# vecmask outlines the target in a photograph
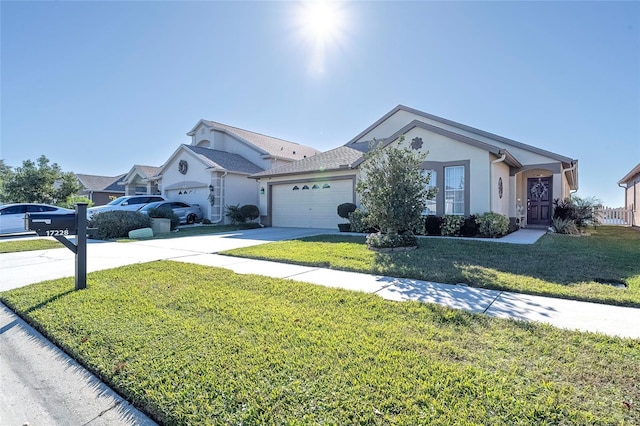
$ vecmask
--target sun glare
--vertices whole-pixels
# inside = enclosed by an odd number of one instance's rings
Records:
[[[325,64],[327,56],[330,50],[340,43],[344,35],[344,27],[345,13],[340,3],[336,1],[311,0],[300,3],[298,24],[303,35],[309,40],[311,44],[310,48],[311,60],[309,67],[310,72],[317,75],[325,73]]]
[[[326,42],[337,37],[339,33],[342,22],[342,15],[337,3],[325,1],[311,1],[305,3],[302,15],[302,25],[309,36],[313,37],[317,40]]]

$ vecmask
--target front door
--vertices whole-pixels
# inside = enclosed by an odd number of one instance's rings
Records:
[[[529,178],[527,181],[527,225],[551,225],[552,203],[552,194],[551,177],[540,177],[538,178]]]

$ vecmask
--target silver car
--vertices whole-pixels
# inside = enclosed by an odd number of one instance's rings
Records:
[[[135,211],[140,209],[144,205],[148,203],[167,200],[162,196],[158,195],[135,195],[133,196],[123,196],[111,201],[108,204],[100,206],[92,207],[87,210],[87,215],[89,219],[95,214],[109,211],[120,210],[124,210]]]
[[[138,210],[138,211],[147,215],[150,209],[159,208],[167,208],[172,210],[180,219],[180,223],[192,224],[201,221],[203,218],[203,214],[198,204],[190,204],[179,201],[161,201],[159,202],[153,202],[145,205]]]
[[[47,204],[29,203],[16,203],[12,204],[0,205],[0,234],[24,233],[29,232],[25,228],[25,213],[33,213],[44,212],[52,214],[64,214],[75,213],[75,211],[73,210]]]

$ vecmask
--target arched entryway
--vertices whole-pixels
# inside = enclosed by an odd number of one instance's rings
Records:
[[[553,208],[553,184],[551,176],[544,177],[540,176],[532,177],[527,178],[527,225],[538,226],[542,225],[545,226],[551,225]]]

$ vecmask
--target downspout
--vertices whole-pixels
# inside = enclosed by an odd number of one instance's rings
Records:
[[[577,165],[573,160],[571,163],[571,166],[565,169],[562,169],[561,173],[563,177],[565,174],[565,173],[570,171],[572,172],[576,170]],[[570,195],[573,193],[577,192],[578,189],[572,190],[570,189],[569,191]]]
[[[495,164],[505,161],[506,157],[506,153],[501,153],[501,157],[491,162],[490,173],[490,189],[489,187],[490,203],[489,209],[492,213],[493,211],[493,169]]]

